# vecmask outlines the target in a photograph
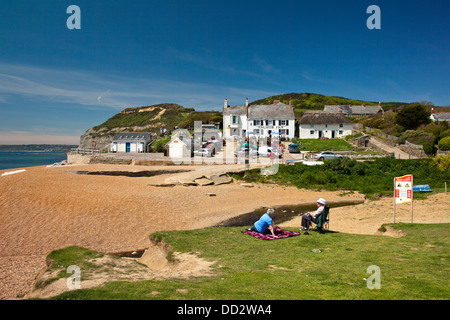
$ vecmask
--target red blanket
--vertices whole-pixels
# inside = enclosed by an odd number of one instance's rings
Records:
[[[270,233],[261,233],[254,231],[250,231],[246,230],[241,232],[250,235],[259,239],[266,240],[270,240],[281,239],[300,235],[300,232],[294,232],[280,229],[278,226],[274,226],[274,229],[275,237],[271,234],[269,230],[266,231]]]

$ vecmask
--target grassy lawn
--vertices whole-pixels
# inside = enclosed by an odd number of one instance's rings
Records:
[[[294,139],[293,142],[303,146],[300,150],[307,151],[320,151],[325,150],[346,151],[350,151],[354,148],[351,144],[346,141],[342,139],[322,139],[324,140],[316,139]]]
[[[271,241],[260,240],[241,233],[243,227],[223,228],[209,228],[197,230],[161,232],[153,235],[171,244],[174,250],[180,252],[194,252],[204,259],[215,261],[216,276],[185,280],[126,282],[111,282],[100,288],[78,290],[64,293],[54,299],[106,299],[203,300],[296,300],[313,299],[348,300],[384,299],[391,300],[433,300],[440,299],[445,300],[450,298],[450,271],[449,264],[450,224],[396,224],[390,226],[403,231],[407,235],[400,238],[380,236],[356,235],[330,232],[322,234],[314,232],[296,237]],[[367,267],[375,265],[380,268],[381,289],[368,289],[367,284],[371,274],[367,272]],[[68,254],[59,249],[58,254],[51,254],[57,264],[67,266],[73,264],[83,265],[82,261],[64,258]],[[181,293],[176,289],[185,289]],[[158,291],[157,295],[149,294]]]

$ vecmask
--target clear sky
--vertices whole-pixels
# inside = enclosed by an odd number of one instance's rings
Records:
[[[427,100],[438,106],[450,106],[450,0],[419,1],[373,0],[297,0],[293,1],[239,0],[94,0],[1,0],[0,5],[0,144],[45,143],[78,143],[81,134],[127,107],[134,107],[165,103],[175,103],[200,110],[221,110],[225,97],[232,104],[244,104],[247,97],[252,101],[273,95],[294,92],[307,92],[373,101],[388,101],[410,102]],[[80,7],[81,29],[69,30],[66,23],[71,14],[66,9],[72,4]],[[369,29],[366,22],[372,14],[366,12],[369,5],[377,5],[381,11],[381,29]]]

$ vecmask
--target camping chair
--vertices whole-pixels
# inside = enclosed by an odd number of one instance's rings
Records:
[[[315,229],[320,232],[321,232],[324,230],[328,231],[329,229],[329,213],[330,207],[327,205],[326,205],[323,213],[318,216],[315,223],[316,225]]]

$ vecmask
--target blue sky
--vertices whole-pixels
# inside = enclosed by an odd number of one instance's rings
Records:
[[[200,110],[220,110],[226,97],[230,104],[243,104],[247,97],[252,101],[272,95],[293,92],[308,92],[374,101],[393,101],[410,102],[427,100],[438,106],[450,106],[450,18],[450,2],[446,0],[421,1],[351,0],[290,1],[242,0],[138,0],[132,1],[40,0],[2,0],[0,4],[0,144],[45,143],[78,143],[81,134],[127,107],[135,107],[163,103],[175,103]],[[81,30],[69,30],[65,24],[70,15],[66,11],[70,5],[78,5],[81,11]],[[365,12],[371,4],[381,8],[381,29],[369,30],[365,23],[371,15]]]

